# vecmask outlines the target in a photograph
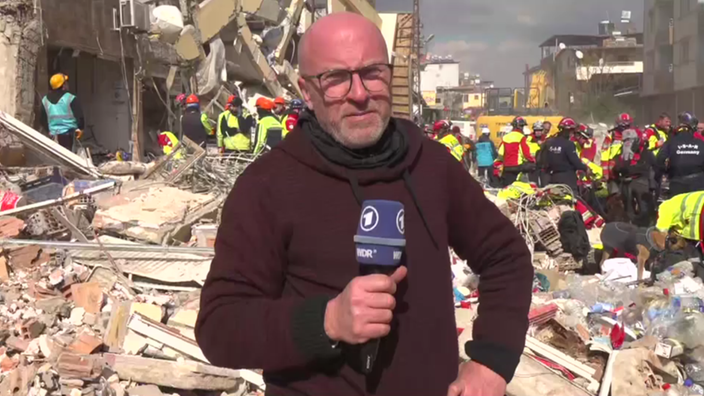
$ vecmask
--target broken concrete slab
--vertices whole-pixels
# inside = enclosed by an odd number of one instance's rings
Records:
[[[91,380],[99,377],[103,368],[103,361],[101,357],[96,355],[80,355],[68,352],[63,352],[58,358],[56,370],[62,378],[70,379]]]
[[[128,325],[129,329],[143,336],[156,341],[160,344],[167,346],[185,355],[205,363],[209,363],[207,359],[196,342],[182,335],[177,331],[162,324],[151,320],[138,313],[134,313],[130,318]]]
[[[162,244],[164,238],[180,224],[188,215],[216,199],[212,196],[203,194],[196,194],[171,187],[161,186],[145,189],[135,189],[97,202],[98,209],[93,220],[93,225],[96,229],[120,234],[140,240],[157,244]]]
[[[39,266],[46,263],[50,260],[50,256],[43,249],[35,245],[33,246],[27,246],[11,250],[9,254],[10,264],[14,270],[24,270]]]
[[[160,390],[156,385],[142,385],[144,386],[139,386],[127,389],[127,394],[130,396],[163,396],[163,394]]]
[[[185,60],[192,61],[201,58],[201,59],[205,58],[205,53],[197,38],[198,30],[192,25],[186,25],[182,31],[178,40],[175,46],[178,56]]]
[[[238,2],[230,0],[205,0],[193,9],[193,21],[200,34],[200,41],[207,42],[218,34],[224,28],[237,17],[238,7]]]
[[[240,376],[239,372],[235,370],[220,368],[192,361],[182,361],[178,362],[112,354],[105,354],[104,358],[106,363],[115,371],[122,380],[131,380],[139,383],[150,384],[185,390],[227,390],[235,388],[244,381]]]
[[[164,312],[163,308],[161,306],[145,303],[132,302],[130,309],[130,314],[138,313],[156,322],[160,322],[163,316]]]

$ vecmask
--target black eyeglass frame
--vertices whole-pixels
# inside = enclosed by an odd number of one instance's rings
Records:
[[[365,70],[373,67],[384,66],[389,67],[390,77],[387,84],[390,89],[393,76],[394,65],[389,63],[376,63],[374,64],[368,65],[362,68],[352,70],[342,69],[334,69],[328,70],[319,74],[310,76],[302,75],[302,78],[309,80],[313,79],[317,80],[321,90],[325,96],[331,99],[340,99],[346,97],[350,92],[352,87],[353,77],[356,73],[358,75]],[[339,73],[341,72],[345,72],[349,74],[348,83],[348,88],[344,95],[338,96],[332,96],[328,95],[327,90],[323,87],[322,78],[331,73]],[[365,89],[369,93],[377,93],[383,91],[381,90],[373,91],[368,88],[365,83],[363,78],[360,75],[360,80]]]

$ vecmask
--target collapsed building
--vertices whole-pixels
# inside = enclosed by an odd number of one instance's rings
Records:
[[[315,19],[332,12],[349,11],[360,13],[374,22],[382,30],[389,48],[389,55],[395,66],[393,91],[395,115],[410,118],[412,114],[412,74],[414,33],[414,14],[378,14],[373,1],[361,0],[204,0],[106,0],[102,1],[76,0],[69,6],[60,0],[10,0],[0,6],[0,70],[7,78],[0,90],[0,109],[37,130],[42,130],[40,123],[41,99],[47,93],[49,77],[56,73],[68,75],[70,91],[80,99],[85,114],[86,124],[81,144],[90,148],[95,161],[118,151],[133,154],[133,159],[146,161],[149,154],[158,155],[157,135],[159,131],[179,132],[180,108],[173,99],[181,93],[195,93],[200,97],[202,110],[213,120],[223,111],[228,97],[234,93],[239,94],[251,110],[258,96],[299,98],[297,45],[300,38]],[[2,134],[6,142],[0,160],[4,165],[22,166],[32,156],[6,134]]]

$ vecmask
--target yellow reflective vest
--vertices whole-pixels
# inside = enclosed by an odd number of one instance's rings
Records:
[[[461,145],[458,139],[452,134],[449,134],[438,140],[441,143],[447,147],[454,158],[461,162],[463,158],[465,152],[465,148]]]
[[[259,120],[257,128],[257,140],[254,151],[254,154],[258,155],[263,151],[267,144],[268,135],[270,131],[279,131],[283,132],[282,129],[283,129],[280,120],[273,116],[267,116]]]
[[[678,195],[660,205],[658,213],[658,219],[656,227],[661,231],[666,232],[673,228],[676,231],[685,239],[696,241],[701,241],[702,213],[704,209],[704,190],[696,192]]]
[[[178,139],[173,133],[168,131],[164,131],[159,134],[164,136],[169,140],[169,144],[163,146],[163,153],[168,156],[174,149],[179,143]],[[179,152],[173,156],[176,159],[182,159],[183,157],[182,152]]]
[[[653,154],[657,156],[660,147],[668,140],[668,135],[666,131],[661,130],[655,125],[651,125],[646,129],[651,129],[657,133],[649,137],[648,142],[648,147],[653,153]]]
[[[251,143],[249,138],[243,134],[240,129],[238,116],[234,114],[231,111],[227,110],[219,115],[217,129],[217,139],[218,147],[223,147],[227,150],[238,151],[251,151]],[[222,125],[224,120],[230,129],[237,129],[238,131],[235,135],[230,135],[227,131],[223,131]]]

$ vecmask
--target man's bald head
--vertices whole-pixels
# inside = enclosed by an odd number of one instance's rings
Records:
[[[376,25],[360,15],[351,13],[335,13],[318,20],[306,33],[299,44],[300,86],[308,107],[314,111],[321,126],[340,143],[350,148],[359,148],[371,146],[380,139],[389,122],[391,114],[391,96],[390,92],[391,74],[385,40]],[[330,81],[339,82],[334,90],[330,90]],[[345,87],[350,87],[347,95],[340,97],[345,91]],[[354,70],[351,80],[344,77]],[[324,73],[324,78],[316,78]],[[376,71],[369,74],[368,69]]]
[[[299,65],[302,74],[307,75],[311,73],[316,75],[321,72],[314,70],[316,61],[319,57],[321,49],[328,51],[333,50],[338,47],[359,44],[354,42],[358,38],[368,39],[364,43],[369,46],[383,51],[387,62],[387,48],[385,40],[378,27],[368,19],[358,14],[346,12],[332,14],[318,20],[308,29],[300,41],[298,53]]]

